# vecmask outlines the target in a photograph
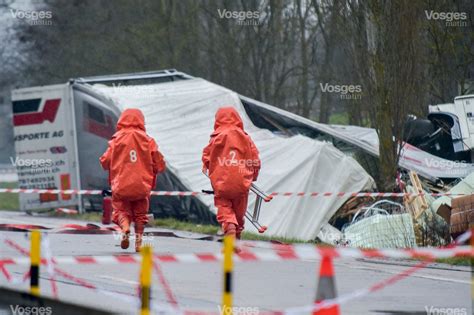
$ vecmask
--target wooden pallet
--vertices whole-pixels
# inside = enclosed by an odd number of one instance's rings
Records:
[[[405,202],[406,206],[410,211],[416,221],[428,208],[428,204],[424,195],[416,195],[418,196],[413,196],[409,198]],[[424,193],[423,188],[420,180],[416,172],[410,170],[409,174],[410,180],[414,189],[417,194]]]

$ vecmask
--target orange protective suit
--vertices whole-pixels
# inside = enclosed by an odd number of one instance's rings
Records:
[[[127,109],[121,115],[117,124],[117,131],[109,142],[108,150],[100,158],[100,162],[103,168],[109,171],[109,183],[112,189],[113,222],[119,225],[128,238],[130,231],[130,223],[135,222],[136,246],[139,250],[144,227],[148,221],[147,214],[149,206],[150,191],[154,188],[157,174],[165,170],[165,163],[162,155],[159,151],[155,140],[146,134],[143,113],[138,109]]]
[[[217,219],[226,234],[235,234],[239,238],[244,226],[249,190],[253,181],[257,180],[260,168],[260,162],[258,150],[250,137],[244,130],[241,118],[236,110],[231,107],[223,107],[218,110],[215,117],[214,131],[211,135],[210,143],[204,148],[202,159],[204,172],[209,171],[209,175],[215,196],[214,201],[217,208]]]

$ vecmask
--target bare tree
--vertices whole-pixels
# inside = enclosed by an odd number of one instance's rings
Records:
[[[474,40],[473,7],[472,1],[440,1],[424,0],[424,17],[429,50],[425,57],[424,62],[429,65],[429,75],[431,80],[428,82],[430,98],[433,103],[439,103],[452,102],[454,96],[460,94],[465,94],[469,92],[466,88],[468,84],[468,80],[474,81],[474,53],[473,44]],[[465,14],[466,19],[456,20],[451,21],[430,19],[427,17],[433,12],[456,12],[459,14]]]
[[[353,42],[357,67],[356,71],[360,72],[366,96],[365,100],[370,104],[368,111],[379,136],[380,176],[378,183],[379,189],[392,190],[398,165],[398,161],[404,146],[397,139],[403,139],[404,125],[410,107],[417,103],[424,94],[423,84],[425,71],[423,66],[421,57],[424,52],[425,43],[422,31],[421,8],[421,4],[405,0],[393,1],[380,1],[370,0],[364,3],[349,2],[353,15],[352,21],[359,30],[365,30],[365,35],[357,37],[364,43]]]
[[[399,152],[395,138],[400,140],[406,113],[424,114],[428,100],[450,101],[457,93],[457,86],[464,87],[473,76],[472,21],[466,27],[454,28],[426,19],[424,9],[468,11],[473,6],[469,0],[443,1],[424,0],[411,3],[403,0],[283,0],[279,1],[261,0],[139,1],[116,0],[113,5],[106,1],[68,1],[51,0],[42,5],[53,13],[53,23],[49,26],[32,26],[15,20],[14,39],[0,48],[15,51],[16,55],[2,58],[2,67],[10,63],[18,78],[22,77],[30,84],[48,84],[62,82],[71,77],[112,73],[145,71],[167,68],[176,68],[205,78],[249,96],[326,123],[334,113],[347,112],[348,122],[377,128],[380,136],[382,163],[388,170],[382,177],[388,179],[393,172]],[[361,84],[363,100],[341,100],[327,93],[320,93],[318,82],[342,84]],[[260,16],[250,24],[241,24],[237,19],[220,16],[223,10],[234,12],[257,11]]]

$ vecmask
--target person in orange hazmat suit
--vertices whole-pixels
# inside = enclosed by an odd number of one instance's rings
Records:
[[[243,130],[243,122],[237,111],[232,107],[222,107],[216,112],[215,119],[214,131],[211,135],[209,143],[204,149],[202,154],[203,172],[205,173],[209,172],[209,176],[214,192],[214,202],[217,209],[217,219],[223,230],[226,235],[234,236],[239,240],[244,227],[245,220],[244,218],[247,206],[249,190],[253,181],[257,180],[260,169],[260,164],[259,153],[254,143],[248,134]]]
[[[117,130],[108,144],[107,150],[100,158],[100,162],[103,168],[109,171],[109,181],[112,191],[112,204],[113,212],[112,221],[121,227],[122,232],[121,247],[126,250],[129,246],[130,225],[133,221],[135,228],[135,251],[140,251],[145,224],[149,222],[147,216],[151,189],[155,188],[156,176],[165,170],[165,163],[162,154],[158,151],[158,147],[154,139],[146,134],[143,112],[138,109],[129,108],[122,112],[117,124]]]

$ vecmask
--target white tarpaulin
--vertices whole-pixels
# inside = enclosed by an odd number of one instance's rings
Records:
[[[102,85],[94,85],[94,89],[112,99],[121,110],[131,107],[141,108],[145,116],[147,132],[155,138],[171,170],[189,190],[198,191],[211,188],[209,181],[201,172],[202,165],[201,160],[202,149],[207,145],[214,123],[214,115],[218,108],[229,105],[235,107],[242,117],[246,131],[250,134],[260,152],[262,168],[257,184],[263,189],[270,192],[354,192],[372,188],[374,184],[372,179],[358,163],[328,143],[316,141],[304,136],[299,135],[288,138],[276,135],[267,130],[255,127],[247,115],[237,93],[201,79],[192,79],[181,81],[150,85],[109,87]],[[326,222],[348,198],[333,197],[276,197],[269,203],[263,203],[260,218],[261,223],[268,226],[267,234],[308,240],[316,237],[322,224]],[[212,197],[198,197],[215,212]],[[253,208],[255,197],[251,195],[249,208]],[[248,221],[246,227],[251,230],[256,231]]]
[[[467,195],[474,194],[474,172],[469,175],[460,182],[451,188],[448,192],[454,196],[443,196],[438,198],[431,203],[431,207],[434,211],[438,211],[439,207],[443,204],[445,204],[451,207],[452,199],[459,197],[462,195]]]
[[[431,180],[435,180],[438,178],[463,178],[474,172],[474,164],[451,161],[435,156],[409,144],[405,144],[401,153],[399,165],[404,169],[416,171],[420,175]],[[324,134],[329,135],[344,142],[358,147],[374,156],[379,156],[379,142],[377,133],[375,129],[356,126],[322,124],[266,104],[256,101],[252,101],[260,107],[291,119],[313,128]]]
[[[400,156],[400,160],[399,165],[407,169],[412,170],[427,178],[463,178],[474,172],[474,164],[451,161],[433,155],[405,142],[405,144]],[[378,136],[375,129],[355,126],[329,125],[333,130],[354,141],[357,141],[358,146],[363,148],[378,155],[379,153],[379,145]]]

